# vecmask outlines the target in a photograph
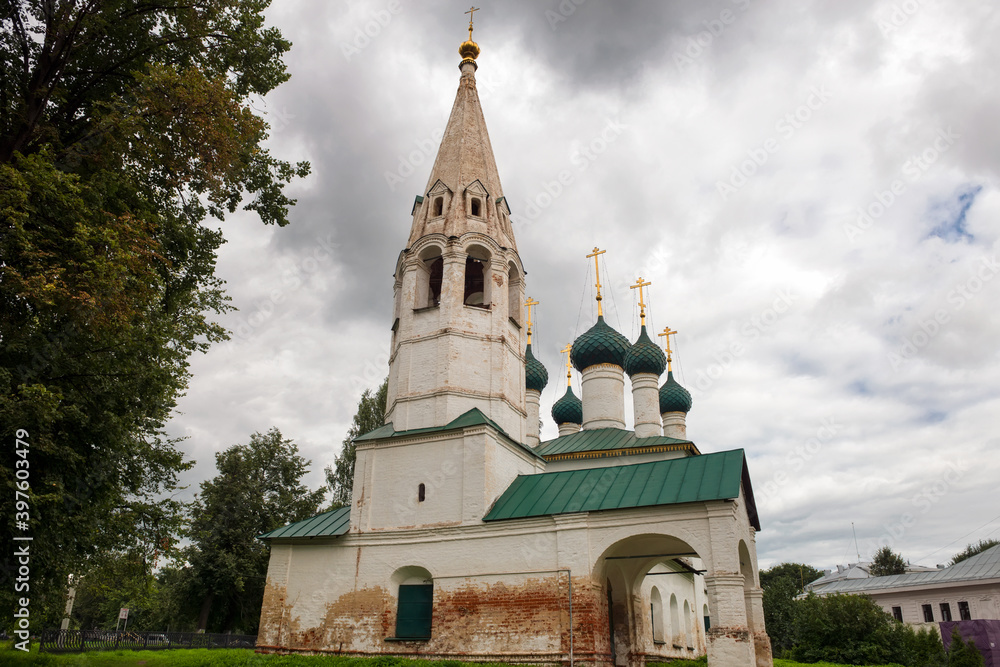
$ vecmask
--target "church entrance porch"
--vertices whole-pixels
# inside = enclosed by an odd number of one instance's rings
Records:
[[[759,591],[748,548],[743,540],[738,541],[739,568],[722,572],[713,562],[713,549],[701,546],[701,552],[686,541],[674,536],[659,534],[642,534],[623,539],[609,546],[596,562],[593,571],[594,580],[602,583],[606,602],[608,650],[603,657],[604,664],[620,667],[642,667],[647,663],[708,655],[708,664],[728,667],[738,665],[761,667],[771,664],[770,646],[762,625],[763,617]]]

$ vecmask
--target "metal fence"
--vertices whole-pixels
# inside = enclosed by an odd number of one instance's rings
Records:
[[[44,652],[73,652],[115,650],[154,650],[178,648],[254,648],[256,644],[256,635],[213,634],[189,632],[150,632],[79,630],[42,630],[39,651]]]

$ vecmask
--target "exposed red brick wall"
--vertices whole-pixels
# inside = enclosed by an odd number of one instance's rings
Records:
[[[261,624],[259,650],[269,652],[337,653],[367,655],[378,654],[519,662],[569,664],[570,643],[567,577],[563,575],[526,579],[517,583],[465,584],[449,587],[446,580],[435,584],[432,635],[429,641],[386,641],[395,631],[396,600],[383,588],[367,588],[346,594],[326,606],[326,614],[320,626],[303,629],[294,608],[287,603],[285,592],[270,585],[266,589]],[[607,607],[603,589],[588,577],[573,577],[573,644],[575,663],[610,665]]]

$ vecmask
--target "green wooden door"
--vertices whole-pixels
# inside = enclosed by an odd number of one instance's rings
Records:
[[[399,589],[396,634],[396,638],[430,638],[433,602],[433,584],[429,585],[400,585]]]

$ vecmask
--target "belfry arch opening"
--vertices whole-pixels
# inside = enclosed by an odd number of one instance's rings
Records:
[[[521,296],[522,281],[520,272],[513,262],[508,264],[507,286],[508,288],[508,315],[510,320],[520,326],[522,320],[521,313],[523,300]]]
[[[488,308],[490,303],[489,292],[489,265],[491,254],[481,246],[473,245],[468,248],[465,268],[464,291],[463,301],[465,305],[481,308]]]
[[[419,261],[417,265],[417,282],[413,308],[418,309],[440,306],[443,280],[443,259],[440,248],[432,246],[421,251],[419,255]]]

